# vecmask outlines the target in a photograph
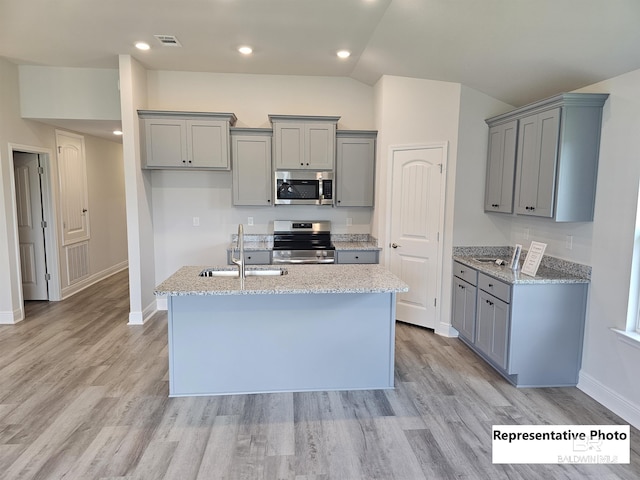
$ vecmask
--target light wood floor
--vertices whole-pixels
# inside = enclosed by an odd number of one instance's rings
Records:
[[[626,423],[575,388],[537,389],[514,389],[456,339],[443,338],[421,328],[398,323],[396,358],[396,389],[384,391],[317,392],[182,398],[168,399],[166,313],[160,313],[143,326],[128,326],[127,273],[122,272],[60,303],[34,302],[27,305],[27,319],[17,325],[0,326],[0,477],[4,479],[277,479],[314,480],[427,479],[636,479],[640,477],[640,436],[632,427],[632,465],[492,465],[490,434],[492,424],[622,424]]]

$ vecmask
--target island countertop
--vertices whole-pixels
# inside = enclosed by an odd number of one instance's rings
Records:
[[[277,276],[246,276],[244,289],[240,289],[240,280],[235,277],[200,277],[199,273],[207,267],[203,266],[184,266],[155,288],[155,295],[160,296],[210,295],[300,294],[343,293],[377,293],[408,292],[408,286],[384,267],[377,264],[349,264],[333,265],[286,265],[287,275]],[[222,266],[213,268],[223,270],[236,269],[236,267]],[[273,265],[263,267],[246,267],[250,269],[273,268]]]

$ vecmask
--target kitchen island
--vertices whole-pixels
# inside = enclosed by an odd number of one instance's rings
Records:
[[[170,396],[209,395],[295,391],[375,389],[394,388],[395,293],[408,291],[408,286],[380,265],[291,265],[286,267],[287,274],[280,276],[246,276],[244,288],[240,288],[240,279],[232,277],[199,277],[204,267],[191,266],[182,268],[156,288],[156,295],[168,297],[169,358]],[[234,269],[226,266],[219,270]]]

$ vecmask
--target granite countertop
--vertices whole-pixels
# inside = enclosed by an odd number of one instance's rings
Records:
[[[381,249],[377,244],[377,242],[369,241],[333,241],[336,250],[375,250],[380,251]]]
[[[155,288],[155,294],[159,296],[192,295],[229,295],[252,294],[305,294],[328,293],[387,293],[408,291],[407,285],[381,265],[374,264],[315,265],[288,265],[284,268],[289,272],[285,276],[248,276],[245,280],[245,288],[240,290],[240,280],[235,277],[199,277],[199,272],[208,267],[200,266],[185,266]],[[222,266],[213,268],[223,270],[236,269],[236,267]],[[274,267],[266,266],[264,267],[247,267],[247,269],[269,269]]]
[[[512,258],[505,256],[492,256],[483,258],[501,259],[505,261],[506,265],[499,266],[494,262],[483,262],[475,259],[484,257],[474,257],[458,255],[454,255],[453,259],[478,271],[493,277],[504,282],[514,285],[521,284],[557,284],[580,283],[589,283],[590,279],[584,276],[580,276],[574,272],[569,272],[564,270],[551,268],[544,265],[540,265],[535,277],[524,274],[520,270],[514,271],[508,266]]]

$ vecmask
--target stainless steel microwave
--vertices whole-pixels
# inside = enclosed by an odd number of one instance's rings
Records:
[[[288,205],[333,205],[333,172],[327,171],[314,172],[302,170],[300,171],[275,171],[275,177],[274,192],[275,204]]]

